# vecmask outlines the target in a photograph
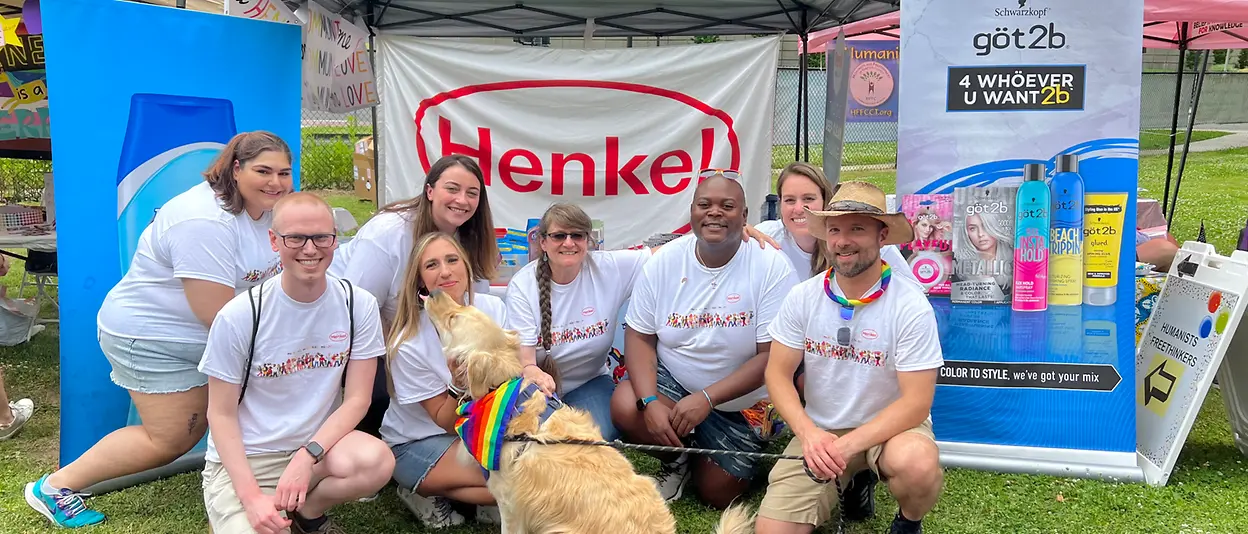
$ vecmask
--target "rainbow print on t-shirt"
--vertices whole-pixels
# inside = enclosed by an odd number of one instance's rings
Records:
[[[667,327],[689,329],[706,328],[731,328],[748,327],[753,324],[754,311],[743,311],[725,315],[710,312],[687,314],[670,314],[666,322]]]

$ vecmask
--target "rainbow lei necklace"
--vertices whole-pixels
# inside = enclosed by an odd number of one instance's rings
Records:
[[[882,266],[882,270],[880,288],[861,299],[847,299],[840,295],[835,294],[832,288],[834,273],[832,267],[826,271],[824,279],[824,289],[826,294],[834,301],[841,305],[841,315],[843,319],[848,320],[852,318],[855,307],[868,304],[876,300],[883,294],[890,284],[892,273],[891,268],[887,262],[881,260]]]

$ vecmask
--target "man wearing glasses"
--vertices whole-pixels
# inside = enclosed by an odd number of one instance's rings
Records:
[[[377,359],[385,353],[377,304],[372,294],[326,274],[337,245],[331,207],[312,193],[292,193],[276,203],[269,240],[284,266],[281,274],[226,303],[213,322],[199,370],[208,376],[208,409],[209,437],[203,479],[205,505],[212,530],[219,534],[338,533],[325,513],[331,506],[373,495],[390,480],[395,460],[388,447],[376,438],[354,430],[370,404]]]
[[[844,519],[865,519],[874,513],[874,485],[882,478],[900,506],[891,526],[891,534],[921,533],[921,519],[934,507],[944,479],[929,416],[939,367],[944,365],[934,312],[918,282],[893,274],[892,266],[880,259],[881,246],[913,241],[913,229],[903,214],[885,212],[885,194],[867,182],[845,182],[823,212],[808,209],[810,232],[826,242],[832,268],[794,287],[769,329],[772,340],[765,382],[776,408],[796,435],[783,454],[803,456],[809,472],[799,462],[779,461],[770,473],[768,489],[759,509],[756,531],[760,534],[809,533],[830,518],[837,503],[837,491],[826,481],[832,481],[844,490]],[[801,378],[805,407],[799,397],[793,374],[803,362],[805,371]]]

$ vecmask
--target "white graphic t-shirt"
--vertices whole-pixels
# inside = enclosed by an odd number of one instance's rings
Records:
[[[348,251],[332,264],[330,272],[367,290],[375,296],[381,307],[381,320],[387,325],[391,324],[395,315],[405,273],[414,242],[411,212],[381,212],[365,223],[347,245]],[[473,292],[488,293],[490,283],[484,279],[473,283]]]
[[[281,276],[265,282],[254,291],[260,314],[253,359],[243,401],[237,410],[244,448],[247,454],[294,451],[309,441],[339,403],[346,361],[380,357],[385,353],[376,301],[365,289],[354,287],[355,346],[351,349],[347,291],[336,278],[328,277],[326,291],[315,302],[303,303],[291,299],[281,287]],[[227,303],[214,320],[199,370],[211,377],[241,385],[252,333],[252,309],[248,293],[244,292]],[[210,428],[206,457],[208,461],[220,462]]]
[[[811,254],[802,250],[780,220],[770,220],[761,222],[755,226],[757,230],[767,235],[780,244],[781,250],[789,260],[797,273],[799,279],[804,280],[819,273],[811,272]],[[907,262],[896,245],[887,245],[880,248],[880,255],[883,260],[894,267],[894,274],[906,277],[918,282]]]
[[[742,243],[729,263],[713,270],[704,266],[695,258],[696,236],[689,235],[673,241],[659,250],[645,266],[636,284],[626,316],[626,325],[642,334],[658,334],[657,357],[682,387],[695,393],[725,378],[757,354],[756,343],[771,342],[768,326],[775,316],[785,296],[798,280],[788,261],[777,249],[758,247],[756,242]],[[743,411],[767,396],[764,386],[737,399],[719,403],[715,408],[727,412]]]
[[[400,345],[396,356],[390,364],[389,371],[394,387],[394,397],[389,405],[380,428],[380,436],[388,445],[393,446],[447,433],[445,429],[440,427],[420,402],[430,399],[447,391],[452,379],[436,329],[426,313],[422,313],[417,334]],[[476,293],[473,297],[473,305],[501,326],[505,320],[505,308],[502,300],[489,294]]]
[[[224,210],[207,182],[203,182],[172,198],[157,212],[154,219],[142,232],[130,267],[120,281],[110,290],[97,314],[97,327],[108,334],[125,338],[184,343],[205,343],[209,328],[197,319],[189,304],[181,279],[205,280],[235,288],[236,295],[282,271],[279,256],[271,247],[268,234],[272,219],[271,212],[265,212],[260,220],[252,220],[245,210],[235,215]]]
[[[823,276],[813,277],[796,286],[785,300],[769,331],[776,341],[788,347],[804,351],[806,411],[816,425],[826,430],[856,428],[868,422],[882,410],[901,396],[896,373],[941,368],[943,359],[934,312],[919,283],[897,276],[894,268],[890,287],[876,300],[856,309],[851,320],[842,319],[839,305],[824,293]],[[849,327],[848,345],[839,344],[838,331],[843,327]],[[844,296],[838,285],[833,284],[835,293]],[[879,287],[878,283],[865,294],[872,294]]]
[[[630,295],[643,267],[652,255],[649,247],[638,250],[597,251],[590,252],[578,276],[568,285],[550,284],[552,355],[559,371],[565,393],[574,390],[590,380],[608,372],[608,354],[611,350],[620,308]],[[519,331],[521,343],[527,346],[536,346],[538,361],[542,361],[546,356],[539,340],[541,325],[540,291],[536,276],[539,260],[529,263],[512,278],[507,291],[508,328]]]

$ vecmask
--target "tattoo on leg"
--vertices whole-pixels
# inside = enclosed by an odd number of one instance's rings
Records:
[[[197,412],[191,415],[188,424],[188,435],[194,435],[198,420],[199,416]]]

